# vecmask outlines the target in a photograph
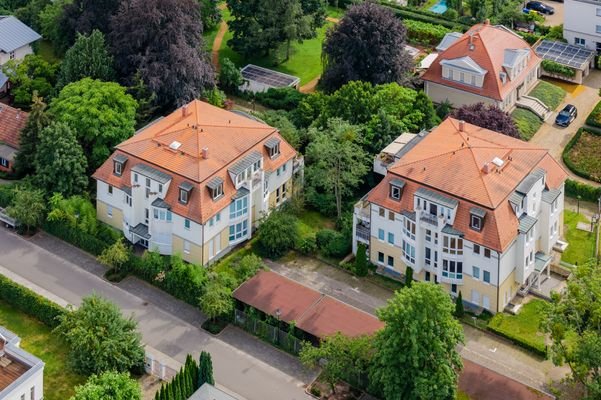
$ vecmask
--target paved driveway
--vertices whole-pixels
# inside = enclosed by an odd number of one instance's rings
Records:
[[[120,284],[125,288],[118,287],[100,278],[103,269],[88,255],[51,237],[42,234],[29,241],[6,230],[0,228],[0,265],[19,276],[58,297],[76,305],[80,304],[82,298],[93,293],[97,293],[115,302],[126,315],[133,314],[139,325],[144,343],[183,363],[188,352],[197,357],[203,349],[212,353],[216,382],[250,400],[287,400],[310,399],[304,392],[304,386],[314,378],[314,373],[305,371],[296,358],[282,352],[234,327],[229,327],[217,337],[212,336],[199,328],[199,324],[204,318],[200,312],[189,306],[134,278],[129,278]],[[79,260],[76,265],[69,260]]]
[[[553,15],[545,15],[545,20],[544,25],[549,26],[555,26],[563,24],[564,18],[564,3],[556,1],[542,0],[541,2],[545,4],[554,8],[555,12]]]
[[[592,70],[590,74],[586,79],[583,85],[560,84],[567,91],[566,100],[556,109],[560,111],[566,104],[572,104],[576,106],[578,110],[578,118],[567,128],[560,127],[554,124],[557,111],[552,114],[533,137],[529,142],[541,148],[549,149],[550,154],[563,165],[562,156],[563,149],[579,128],[583,126],[587,117],[600,99],[598,93],[601,86],[601,70]],[[585,180],[571,173],[571,178],[599,186],[592,182]],[[565,166],[566,171],[570,171]]]

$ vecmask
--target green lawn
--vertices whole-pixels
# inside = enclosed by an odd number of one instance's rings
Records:
[[[16,310],[0,300],[0,324],[22,338],[20,347],[41,359],[45,362],[44,379],[44,399],[49,400],[66,400],[74,394],[74,386],[85,383],[85,377],[73,373],[67,365],[66,357],[69,350],[66,344],[45,325],[34,319]]]
[[[205,50],[209,52],[209,54],[212,50],[213,43],[219,29],[219,25],[213,29],[209,31],[203,32],[203,36],[204,46]]]
[[[470,398],[465,392],[459,391],[458,391],[456,396],[456,400],[470,400]]]
[[[595,234],[576,229],[576,227],[578,222],[588,222],[584,216],[569,210],[564,210],[564,236],[569,245],[566,250],[562,255],[562,261],[568,262],[568,263],[581,265],[589,260],[593,256],[595,244]]]
[[[343,16],[346,11],[346,10],[328,5],[327,8],[327,17],[339,19]]]
[[[591,180],[601,182],[601,135],[592,133],[586,130],[584,130],[577,141],[568,153],[568,157],[573,165],[574,169],[588,174]]]
[[[298,226],[299,230],[299,234],[301,238],[305,238],[310,236],[314,236],[319,230],[326,228],[331,229],[335,229],[335,222],[327,217],[316,211],[306,210],[299,216],[299,222]]]
[[[515,122],[520,133],[522,139],[527,141],[531,139],[532,137],[538,130],[542,124],[542,122],[538,116],[529,110],[517,108],[511,113],[511,115]]]
[[[295,76],[299,77],[302,85],[312,80],[320,75],[322,71],[321,58],[321,48],[327,29],[334,24],[328,21],[323,27],[318,30],[316,38],[307,40],[300,44],[295,42],[291,46],[291,54],[289,60],[278,64],[272,57],[253,57],[245,59],[239,54],[234,51],[227,45],[227,41],[233,37],[232,32],[228,30],[225,35],[219,53],[220,60],[226,57],[235,63],[240,68],[250,63],[272,69]],[[227,21],[231,19],[230,13],[227,9],[222,11],[223,18]]]
[[[37,54],[45,60],[50,63],[59,63],[62,59],[56,55],[53,46],[51,42],[47,40],[41,40],[38,45]]]
[[[564,99],[566,94],[565,90],[560,87],[545,81],[540,81],[537,85],[528,95],[536,98],[540,100],[552,110],[554,110],[562,103]]]
[[[512,315],[500,312],[495,315],[489,323],[489,328],[500,333],[509,338],[535,348],[543,352],[545,351],[545,336],[539,332],[539,325],[543,316],[543,311],[546,304],[545,300],[535,299],[529,302],[522,307],[517,315]]]

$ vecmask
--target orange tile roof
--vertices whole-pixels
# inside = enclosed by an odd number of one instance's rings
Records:
[[[25,127],[27,121],[28,115],[27,113],[4,104],[0,104],[0,142],[4,143],[16,149],[19,148],[20,131]]]
[[[518,226],[518,220],[509,203],[508,199],[522,180],[536,168],[542,168],[547,172],[546,185],[550,188],[558,188],[567,177],[566,171],[548,154],[547,150],[537,148],[525,142],[465,122],[463,131],[459,131],[459,121],[452,118],[447,118],[389,168],[387,176],[368,194],[367,200],[373,203],[397,212],[404,210],[413,211],[413,195],[418,188],[424,187],[444,195],[453,197],[459,201],[453,227],[464,233],[467,239],[502,252],[512,241]],[[469,213],[472,206],[484,207],[488,211],[483,228],[479,233],[469,228]],[[388,197],[389,180],[400,177],[406,182],[400,202]],[[487,162],[490,166],[495,156],[504,161],[503,167],[498,173],[496,167],[492,172],[484,173],[482,169]]]
[[[436,83],[497,100],[502,101],[511,90],[522,84],[527,74],[542,61],[526,41],[503,26],[496,26],[485,23],[475,25],[460,38],[445,50],[441,52],[422,77],[423,80]],[[485,76],[482,88],[469,85],[443,78],[441,61],[460,58],[468,56],[488,72]],[[504,71],[503,65],[504,61],[504,53],[505,49],[528,49],[530,53],[530,60],[526,68],[522,71],[512,80],[508,78],[507,84],[503,84],[500,78],[500,72]],[[470,36],[474,49],[470,50]]]
[[[303,285],[272,271],[261,271],[234,291],[233,297],[238,300],[272,316],[276,316],[276,310],[279,310],[281,320],[287,322],[295,321],[298,328],[319,338],[323,338],[339,332],[350,337],[373,334],[384,327],[384,323],[372,315],[346,304]]]
[[[164,200],[171,206],[171,211],[202,224],[229,204],[236,191],[227,169],[245,156],[256,150],[263,155],[263,166],[266,171],[273,171],[295,156],[296,152],[279,134],[276,129],[265,124],[197,100],[190,103],[147,127],[116,147],[114,154],[94,173],[93,178],[100,180],[119,188],[130,187],[132,167],[140,163],[148,165],[171,176],[172,180]],[[224,182],[224,197],[214,202],[206,186],[213,177],[220,177]],[[194,186],[187,205],[181,204],[178,200],[178,186],[186,180]],[[271,159],[264,145],[265,141],[273,137],[280,138],[280,156]],[[128,157],[122,176],[118,177],[113,174],[113,157],[119,153]],[[169,147],[175,140],[181,144],[176,151]],[[202,157],[202,148],[208,148],[208,155],[206,159]]]

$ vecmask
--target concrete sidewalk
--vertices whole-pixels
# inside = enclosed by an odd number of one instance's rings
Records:
[[[144,343],[182,364],[188,352],[197,358],[202,350],[212,353],[215,376],[218,383],[250,400],[287,400],[310,399],[303,388],[316,377],[316,371],[306,371],[296,358],[286,354],[234,327],[227,327],[217,338],[200,329],[199,324],[205,318],[198,310],[167,295],[155,288],[135,278],[128,278],[117,287],[101,278],[103,268],[89,255],[48,235],[36,235],[29,241],[5,229],[0,229],[0,264],[22,282],[28,282],[42,289],[42,294],[48,293],[78,307],[83,297],[96,293],[116,303],[125,315],[133,315],[138,322]],[[80,260],[86,269],[75,264],[69,260]]]
[[[465,345],[461,347],[460,353],[463,358],[488,368],[500,374],[540,390],[547,391],[547,385],[552,380],[558,380],[564,377],[569,369],[562,367],[555,367],[550,360],[543,360],[526,352],[504,340],[471,327],[464,324]],[[300,256],[286,263],[277,263],[266,259],[266,262],[271,269],[298,282],[375,315],[375,310],[385,305],[388,299],[394,294],[389,290],[312,258]]]

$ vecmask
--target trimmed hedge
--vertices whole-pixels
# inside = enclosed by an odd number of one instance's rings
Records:
[[[589,173],[581,169],[575,164],[572,161],[570,157],[570,152],[575,145],[581,137],[583,132],[586,132],[597,136],[601,136],[600,132],[596,132],[591,130],[585,130],[584,128],[580,128],[577,132],[568,143],[565,147],[562,154],[562,158],[567,167],[578,176],[594,181],[598,181],[599,177],[594,177]],[[596,202],[596,200],[591,200]]]
[[[71,227],[63,223],[59,223],[46,221],[43,226],[43,230],[54,236],[55,236],[95,256],[99,256],[102,252],[112,244],[102,240],[94,236]]]
[[[547,358],[547,346],[545,345],[541,346],[537,343],[535,343],[525,340],[522,338],[515,336],[510,332],[504,330],[500,328],[492,326],[490,323],[487,327],[488,330],[498,335],[507,339],[516,345],[525,349],[544,358]]]
[[[571,68],[554,61],[550,60],[543,60],[541,64],[544,70],[550,73],[559,75],[564,76],[570,78],[574,77],[576,74],[575,70]]]
[[[413,20],[405,20],[404,23],[407,29],[408,42],[429,45],[437,45],[443,38],[446,34],[452,32],[452,30],[441,25]]]
[[[597,202],[599,197],[601,197],[601,187],[594,187],[590,185],[573,180],[567,178],[565,185],[565,194],[570,197],[575,198],[578,196],[580,196],[582,200],[587,201],[593,202]]]
[[[598,127],[601,128],[601,101],[596,104],[596,105],[589,115],[586,120],[586,124],[594,127]]]
[[[418,11],[414,9],[409,9],[393,5],[387,4],[383,6],[390,8],[395,14],[399,18],[404,22],[407,20],[411,20],[434,24],[437,25],[441,25],[454,31],[465,32],[470,28],[469,26],[443,18],[438,14],[429,13],[422,11]]]
[[[66,312],[64,308],[55,303],[16,283],[4,276],[0,274],[0,299],[6,302],[17,309],[37,319],[49,327],[54,328],[59,324],[58,317]]]

